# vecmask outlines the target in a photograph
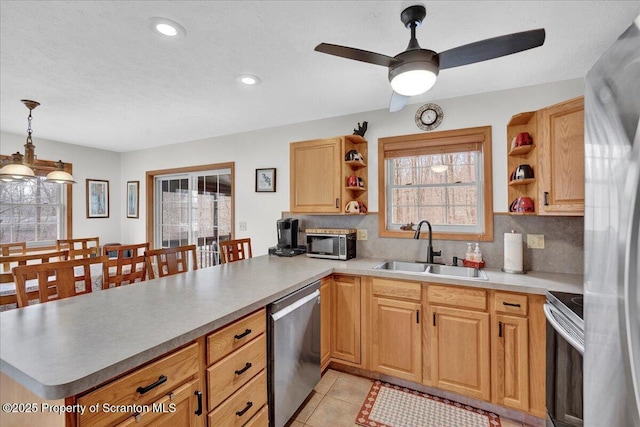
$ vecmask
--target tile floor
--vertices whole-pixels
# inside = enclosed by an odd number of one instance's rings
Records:
[[[313,393],[288,423],[288,427],[357,427],[355,420],[363,402],[371,387],[372,381],[368,379],[328,369],[316,386]],[[529,427],[519,422],[501,417],[502,427]]]

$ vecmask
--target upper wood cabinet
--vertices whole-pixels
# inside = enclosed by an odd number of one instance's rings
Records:
[[[368,207],[367,185],[368,175],[367,161],[368,157],[367,140],[357,135],[349,135],[330,138],[290,143],[290,211],[297,213],[331,213],[336,214],[345,213],[345,208],[348,202],[353,200],[361,202]],[[347,160],[346,156],[352,149],[362,155],[363,160]],[[348,179],[351,175],[356,177],[356,185],[349,185]]]
[[[541,110],[539,149],[538,155],[540,182],[539,187],[541,215],[584,215],[584,163],[585,159],[584,142],[584,99],[580,97]]]
[[[529,214],[545,215],[580,216],[584,214],[584,97],[578,97],[535,111],[521,113],[513,116],[507,126],[508,203],[510,204],[518,197],[526,196],[532,198],[534,202],[535,212]],[[526,179],[511,179],[515,169],[521,164],[527,164],[533,168],[534,177]],[[528,132],[532,137],[533,145],[512,148],[511,142],[520,132]]]

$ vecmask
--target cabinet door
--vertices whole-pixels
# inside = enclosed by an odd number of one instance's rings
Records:
[[[495,403],[524,411],[529,410],[529,379],[528,334],[528,319],[524,317],[517,317],[497,314],[495,316],[492,341],[492,351],[493,383],[495,387]]]
[[[340,138],[299,142],[290,144],[290,212],[340,213],[342,209],[341,190],[343,186],[341,172],[343,157]]]
[[[321,351],[321,366],[323,370],[330,360],[331,352],[330,342],[331,332],[331,279],[323,279],[320,287],[321,309],[321,341],[320,345]]]
[[[152,404],[148,405],[149,411],[143,412],[136,416],[131,416],[117,426],[120,427],[141,426],[167,427],[180,426],[190,427],[203,426],[205,420],[202,394],[198,389],[199,380],[192,380]]]
[[[361,281],[359,277],[343,276],[334,276],[331,301],[331,357],[358,364],[360,363],[361,347]]]
[[[541,176],[539,211],[541,215],[584,215],[584,163],[585,159],[584,144],[584,99],[581,97],[546,108],[542,110],[541,127],[541,137],[539,137],[539,165]]]
[[[489,401],[490,397],[490,375],[489,314],[467,310],[436,306],[431,305],[430,309],[432,320],[430,341],[432,358],[432,386],[447,389],[468,396]]]
[[[373,297],[371,309],[372,315],[372,357],[373,371],[416,382],[421,382],[421,338],[420,307],[419,303],[383,298]]]

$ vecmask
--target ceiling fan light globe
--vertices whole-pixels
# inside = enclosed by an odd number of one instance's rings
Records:
[[[435,83],[437,75],[430,70],[410,70],[398,74],[393,77],[391,81],[391,85],[394,91],[405,96],[413,96],[421,94],[429,90]]]

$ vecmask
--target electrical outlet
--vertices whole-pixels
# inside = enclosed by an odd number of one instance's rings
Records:
[[[242,231],[247,231],[247,222],[245,221],[240,221],[239,224],[239,230]]]
[[[367,229],[358,229],[357,232],[357,240],[367,240],[368,238],[368,236]]]
[[[530,249],[544,249],[545,245],[544,236],[543,234],[527,234],[527,247]]]

